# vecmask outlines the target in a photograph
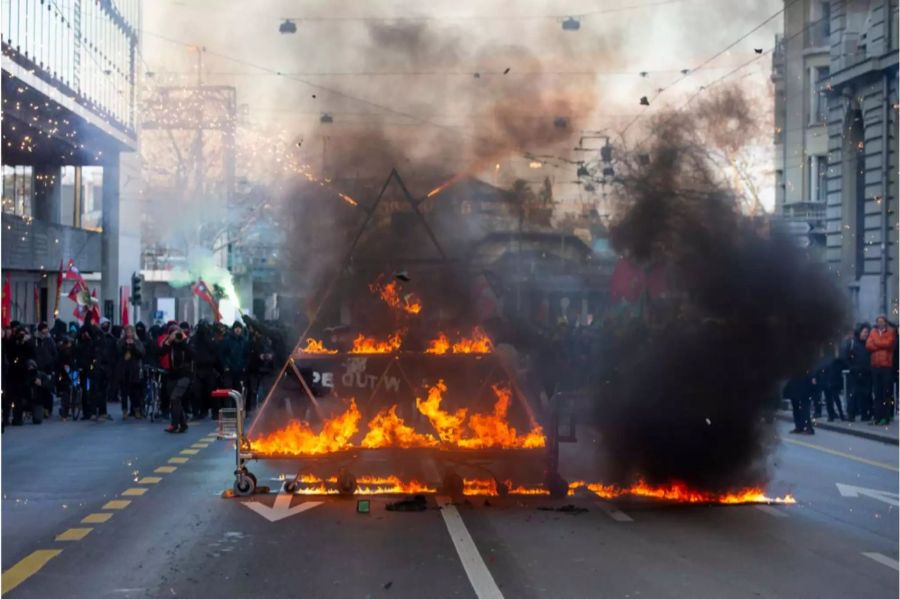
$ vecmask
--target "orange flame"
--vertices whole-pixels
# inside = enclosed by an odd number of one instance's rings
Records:
[[[755,487],[743,489],[727,493],[717,493],[692,489],[680,482],[673,482],[667,485],[651,486],[644,481],[640,480],[629,487],[623,487],[598,483],[590,483],[585,486],[595,494],[606,499],[611,499],[626,495],[655,498],[670,501],[686,503],[705,503],[728,504],[757,503],[778,503],[791,504],[796,503],[796,499],[790,494],[780,497],[773,498],[766,496],[763,489]]]
[[[451,344],[447,336],[443,332],[439,333],[438,337],[430,341],[425,353],[442,355],[451,352],[455,354],[464,354],[475,353],[482,354],[492,352],[492,344],[489,338],[481,328],[476,327],[473,332],[471,338],[463,338],[456,342]]]
[[[544,447],[546,439],[540,426],[536,426],[529,432],[522,436],[506,421],[511,397],[511,390],[494,385],[492,389],[497,398],[492,414],[472,414],[466,419],[467,410],[460,409],[453,413],[441,409],[442,395],[448,389],[441,379],[437,384],[429,388],[427,400],[416,399],[417,409],[428,418],[444,443],[455,445],[462,448],[479,449],[496,447],[509,448],[535,448]],[[470,435],[463,436],[466,429]]]
[[[343,200],[349,204],[353,206],[358,206],[358,202],[348,195],[341,192],[338,192],[338,196]]]
[[[425,353],[441,355],[447,353],[451,347],[450,341],[444,333],[439,333],[438,338],[430,341],[428,346],[425,351]]]
[[[335,354],[339,351],[325,348],[322,341],[311,338],[307,338],[306,346],[300,350],[302,353],[315,354]]]
[[[322,430],[318,433],[313,432],[308,423],[296,420],[291,421],[288,425],[269,434],[251,441],[251,447],[254,452],[266,455],[319,455],[343,450],[352,447],[351,438],[358,430],[358,426],[361,415],[353,399],[345,412],[325,421]]]
[[[427,417],[438,434],[442,442],[449,443],[455,443],[460,439],[466,415],[466,409],[460,409],[452,414],[441,409],[442,395],[448,389],[443,380],[439,380],[435,385],[429,388],[426,401],[416,397],[416,406],[420,413]]]
[[[387,494],[405,494],[436,493],[437,489],[415,480],[403,481],[395,475],[390,475],[385,477],[369,476],[362,476],[357,479],[357,485],[356,494],[364,495]]]
[[[497,496],[501,494],[498,492],[496,480],[491,479],[473,479],[463,478],[463,495],[470,496]],[[550,494],[548,490],[538,487],[530,487],[522,485],[516,485],[510,480],[506,480],[501,483],[505,489],[505,494],[510,495],[525,495],[546,496]]]
[[[402,418],[396,414],[397,404],[381,411],[368,423],[369,431],[361,442],[361,446],[365,448],[398,447],[406,448],[415,447],[432,447],[437,445],[437,440],[431,435],[418,433],[411,427],[405,424]]]
[[[422,308],[421,302],[416,295],[411,293],[401,297],[399,293],[399,288],[396,281],[392,281],[386,285],[382,285],[381,282],[383,275],[379,275],[375,282],[368,285],[371,292],[377,294],[386,303],[393,308],[403,310],[411,314],[418,314]]]
[[[402,332],[398,331],[391,334],[386,341],[380,341],[372,337],[368,337],[360,334],[354,339],[352,348],[349,353],[358,354],[375,354],[390,353],[400,349],[402,342]]]

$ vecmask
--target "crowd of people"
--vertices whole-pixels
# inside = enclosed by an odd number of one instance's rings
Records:
[[[894,418],[898,365],[898,339],[897,326],[889,322],[885,315],[877,317],[874,329],[868,322],[860,323],[835,351],[835,355],[824,356],[818,367],[789,381],[784,389],[783,396],[791,401],[795,425],[793,433],[814,434],[813,419],[822,417],[823,406],[829,421],[839,420],[853,422],[858,420],[874,425],[889,425]],[[842,390],[846,406],[846,411],[842,401]]]
[[[21,426],[29,413],[32,424],[38,424],[52,416],[56,405],[61,420],[72,420],[80,414],[80,420],[99,422],[114,420],[109,411],[109,403],[120,403],[122,420],[146,418],[148,409],[158,411],[153,416],[172,420],[166,432],[186,432],[188,419],[217,418],[222,401],[211,394],[217,388],[237,389],[243,393],[247,410],[254,408],[266,375],[272,371],[274,360],[271,338],[261,326],[244,326],[239,320],[231,327],[202,320],[192,327],[186,322],[157,323],[148,328],[141,321],[134,325],[118,326],[105,319],[95,324],[89,316],[83,323],[56,321],[52,328],[45,322],[29,326],[15,321],[3,328],[2,345],[2,425]]]

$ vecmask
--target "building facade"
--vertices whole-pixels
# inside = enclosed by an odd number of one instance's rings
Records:
[[[827,264],[847,294],[856,321],[871,320],[879,313],[886,313],[896,322],[898,314],[897,246],[898,0],[802,0],[786,3],[784,32],[774,56],[777,175],[776,210],[787,220],[799,239]]]
[[[103,313],[118,321],[120,292],[140,266],[139,180],[136,80],[139,60],[141,0],[4,0],[0,14],[2,49],[2,268],[4,278],[10,280],[13,319],[30,322],[51,319],[57,296],[56,271],[71,259],[96,291]],[[58,316],[70,321],[75,305],[65,297],[68,287],[62,293]]]

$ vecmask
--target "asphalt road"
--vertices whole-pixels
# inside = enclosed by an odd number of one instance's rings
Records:
[[[229,442],[209,440],[212,424],[193,426],[186,435],[165,435],[161,426],[140,422],[50,423],[7,430],[2,439],[2,559],[4,595],[12,598],[201,597],[251,597],[262,596],[350,598],[383,597],[780,597],[801,598],[898,596],[898,480],[897,447],[824,430],[813,437],[786,435],[775,457],[771,494],[795,493],[797,506],[684,506],[632,500],[611,504],[583,494],[560,502],[541,497],[478,499],[439,510],[436,496],[424,512],[389,512],[384,505],[393,498],[373,498],[371,514],[356,514],[356,501],[332,497],[260,495],[249,499],[223,499],[220,493],[232,483],[233,455]],[[293,514],[275,523],[243,504],[256,501],[264,514],[277,501],[290,501]],[[267,463],[250,466],[262,484],[276,478],[288,465]],[[536,509],[570,503],[588,509],[576,515]],[[423,464],[421,477],[434,470]]]

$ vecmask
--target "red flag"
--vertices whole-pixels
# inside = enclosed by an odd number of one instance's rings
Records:
[[[91,302],[90,310],[93,314],[93,322],[99,323],[101,318],[101,314],[98,299],[97,301],[96,290],[93,290],[91,294],[92,301]]]
[[[77,268],[74,263],[74,259],[69,258],[68,265],[65,274],[65,278],[71,280],[75,280],[81,282],[86,288],[86,285],[82,276]]]
[[[2,302],[0,302],[0,307],[2,307],[2,326],[5,327],[9,326],[11,322],[11,286],[8,273],[2,287]]]
[[[200,298],[208,303],[212,309],[215,321],[221,320],[221,315],[218,308],[218,304],[211,292],[209,288],[201,278],[195,283],[191,287],[192,292]]]
[[[78,303],[78,297],[83,288],[80,281],[76,281],[67,296],[72,302]]]
[[[57,318],[59,313],[59,303],[61,298],[62,286],[64,275],[63,265],[63,261],[61,258],[56,284],[56,293],[54,303],[53,314],[54,318]]]
[[[40,290],[39,285],[36,281],[33,286],[34,306],[35,321],[39,322],[43,320],[43,316],[40,312]]]
[[[121,313],[121,324],[123,327],[129,325],[128,299],[129,293],[129,288],[124,285],[121,289],[120,297]]]

